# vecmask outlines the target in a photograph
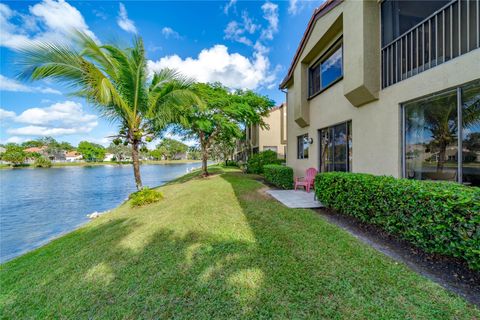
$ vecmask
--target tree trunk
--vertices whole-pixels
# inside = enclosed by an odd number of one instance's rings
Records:
[[[141,190],[143,186],[142,184],[140,172],[139,155],[139,149],[138,151],[139,146],[139,142],[135,139],[132,144],[132,157],[134,174],[136,186],[137,190]]]
[[[437,172],[442,172],[444,168],[446,153],[447,143],[442,142],[439,149],[440,149],[439,151],[437,165]]]
[[[207,162],[208,160],[208,150],[206,146],[202,144],[201,148],[202,156],[202,175],[203,177],[207,177],[209,175],[208,170]]]

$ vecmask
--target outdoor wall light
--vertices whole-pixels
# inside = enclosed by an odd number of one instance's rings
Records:
[[[309,144],[313,144],[313,138],[309,138]]]

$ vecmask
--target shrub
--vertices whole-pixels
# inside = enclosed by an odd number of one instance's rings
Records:
[[[163,195],[161,192],[151,189],[147,187],[145,187],[141,190],[130,194],[129,198],[131,207],[139,207],[148,204],[154,203],[159,201],[163,199]]]
[[[228,167],[238,167],[238,163],[236,161],[232,160],[226,160],[225,162],[225,166]]]
[[[36,158],[33,164],[34,167],[41,168],[49,168],[52,166],[52,162],[48,159],[45,157],[41,156]]]
[[[284,161],[280,159],[279,160],[276,152],[269,150],[268,150],[255,154],[254,154],[248,159],[247,164],[247,173],[263,174],[263,166],[270,164],[280,164]]]
[[[362,221],[380,226],[389,233],[398,235],[428,252],[444,254],[463,259],[467,262],[472,269],[480,270],[480,188],[463,186],[455,183],[411,180],[365,174],[338,173],[325,173],[317,175],[315,183],[315,190],[317,198],[326,206],[355,217]]]
[[[292,189],[293,185],[293,169],[289,167],[281,165],[271,164],[273,165],[265,165],[263,169],[264,173],[265,180],[270,183],[280,188],[285,189]]]

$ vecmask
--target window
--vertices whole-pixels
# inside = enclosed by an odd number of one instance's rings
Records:
[[[333,46],[327,53],[324,57],[320,58],[320,61],[310,68],[309,73],[309,96],[312,96],[323,90],[333,84],[338,80],[342,78],[343,74],[343,48],[341,43],[340,43]]]
[[[306,134],[297,137],[297,158],[300,159],[307,159],[308,157],[309,141],[308,134]]]
[[[462,182],[468,185],[480,186],[480,81],[476,81],[467,85],[409,103],[403,105],[404,121],[404,146],[403,150],[404,168],[404,178],[424,180],[442,180]]]
[[[352,149],[351,120],[334,126],[319,130],[320,142],[320,172],[339,171],[351,171],[352,155]]]

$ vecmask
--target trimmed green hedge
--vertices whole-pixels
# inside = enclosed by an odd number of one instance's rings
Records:
[[[272,165],[265,165],[263,168],[265,180],[270,183],[280,188],[285,189],[292,189],[293,185],[293,169],[287,166],[271,164]]]
[[[261,174],[263,173],[263,166],[270,164],[280,164],[284,162],[284,160],[278,158],[278,156],[276,152],[270,150],[266,150],[252,155],[248,160],[246,165],[248,173]]]
[[[455,183],[411,180],[365,174],[333,172],[318,174],[315,181],[315,190],[317,198],[326,206],[355,217],[362,221],[380,226],[389,233],[398,235],[428,252],[444,254],[463,259],[467,262],[472,269],[480,270],[480,188],[463,186]]]

